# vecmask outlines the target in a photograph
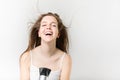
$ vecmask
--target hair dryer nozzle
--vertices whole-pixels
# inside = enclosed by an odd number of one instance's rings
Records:
[[[40,75],[49,76],[49,75],[51,71],[51,69],[47,68],[46,68],[42,67],[44,68],[39,68],[39,71]]]

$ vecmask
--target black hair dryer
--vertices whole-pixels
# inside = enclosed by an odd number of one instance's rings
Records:
[[[51,71],[51,69],[47,68],[46,68],[42,67],[44,68],[39,68],[39,71],[40,75],[39,80],[47,80],[47,78],[49,75]]]

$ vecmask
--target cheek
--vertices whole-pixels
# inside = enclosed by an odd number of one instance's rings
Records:
[[[56,31],[56,36],[58,36],[59,35],[59,31],[57,29]]]
[[[39,33],[43,32],[45,30],[43,28],[39,28]]]
[[[43,29],[39,29],[38,32],[39,37],[40,37],[42,32],[43,32]]]

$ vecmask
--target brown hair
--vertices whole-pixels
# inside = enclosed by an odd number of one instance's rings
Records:
[[[49,12],[45,14],[43,14],[39,17],[35,23],[31,28],[30,30],[29,43],[27,49],[23,52],[26,52],[33,49],[33,48],[38,46],[41,45],[41,39],[38,35],[38,31],[41,24],[41,19],[42,21],[43,17],[47,16],[51,16],[55,17],[58,23],[58,27],[59,33],[60,35],[58,39],[57,37],[56,43],[56,47],[63,51],[67,53],[68,51],[69,44],[67,31],[66,27],[63,23],[58,14]]]

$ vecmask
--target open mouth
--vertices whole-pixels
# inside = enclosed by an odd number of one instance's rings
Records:
[[[51,36],[52,34],[52,32],[48,32],[44,34],[47,36]]]

